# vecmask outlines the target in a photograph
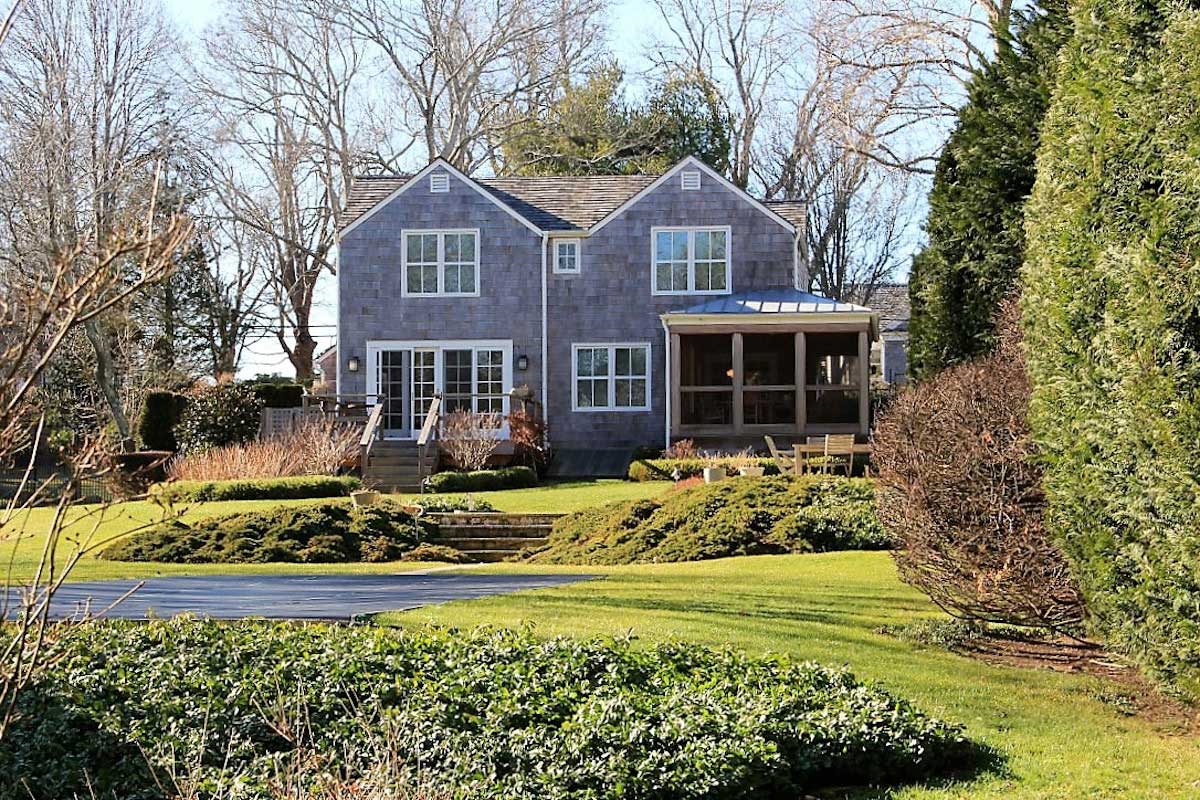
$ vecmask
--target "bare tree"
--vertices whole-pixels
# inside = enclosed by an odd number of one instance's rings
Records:
[[[195,335],[205,343],[211,376],[220,383],[236,375],[245,346],[258,338],[266,320],[265,314],[270,286],[265,277],[269,274],[272,250],[270,237],[256,230],[229,220],[219,221],[205,237],[207,258],[201,290],[207,305],[195,319]]]
[[[274,314],[275,335],[302,382],[313,379],[316,341],[310,330],[315,288],[322,274],[334,269],[331,255],[336,243],[336,220],[356,172],[370,164],[392,164],[391,159],[380,157],[366,111],[355,99],[355,91],[364,75],[363,44],[334,25],[323,2],[300,6],[272,0],[250,0],[205,38],[207,57],[196,80],[216,127],[221,153],[212,167],[226,220],[262,236],[271,250],[265,277]]]
[[[371,43],[381,54],[393,90],[389,98],[409,123],[410,143],[420,143],[428,160],[440,157],[468,173],[484,164],[495,164],[500,150],[514,132],[530,124],[569,83],[569,78],[597,55],[605,0],[492,0],[483,4],[467,0],[367,0],[363,1],[337,0],[335,18],[350,34]]]

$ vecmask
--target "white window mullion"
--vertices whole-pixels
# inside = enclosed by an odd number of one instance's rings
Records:
[[[687,233],[688,247],[688,269],[687,282],[688,280],[687,291],[690,293],[695,292],[695,231],[690,229]]]
[[[608,363],[607,378],[608,396],[607,409],[616,409],[615,372],[615,356],[616,348],[612,346],[608,347]]]

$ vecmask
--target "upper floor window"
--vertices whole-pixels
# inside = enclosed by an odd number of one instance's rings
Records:
[[[404,246],[404,295],[433,296],[479,296],[478,282],[479,260],[477,230],[447,230],[443,231],[407,231],[403,232]]]
[[[554,252],[554,272],[560,274],[578,274],[580,270],[580,243],[578,239],[563,239],[555,241]]]
[[[654,228],[652,232],[653,294],[659,295],[678,294],[726,294],[731,291],[730,252],[730,228]]]

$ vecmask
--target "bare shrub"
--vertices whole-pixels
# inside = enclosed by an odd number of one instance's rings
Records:
[[[671,444],[663,453],[663,457],[669,459],[694,459],[702,457],[702,453],[696,446],[694,440],[690,439],[681,439]]]
[[[445,417],[441,431],[443,449],[458,468],[469,471],[480,470],[485,468],[489,460],[498,448],[504,419],[501,415],[488,413],[481,414],[464,411],[455,411]]]
[[[1003,305],[997,321],[999,344],[994,354],[954,367],[901,392],[880,419],[875,432],[873,460],[879,472],[879,506],[881,521],[900,546],[894,554],[902,579],[926,593],[934,602],[955,616],[976,620],[1069,629],[1083,620],[1082,600],[1062,553],[1047,535],[1043,520],[1045,505],[1040,468],[1027,420],[1030,391],[1022,350],[1017,303],[1012,298]]]
[[[352,427],[324,417],[313,417],[303,422],[288,434],[270,439],[212,449],[176,458],[167,466],[168,478],[179,480],[224,480],[333,474],[352,463],[357,454],[358,432]]]
[[[551,454],[546,438],[546,423],[538,416],[528,411],[518,410],[510,413],[508,417],[509,429],[509,437],[514,447],[514,464],[528,466],[541,473],[549,463]]]

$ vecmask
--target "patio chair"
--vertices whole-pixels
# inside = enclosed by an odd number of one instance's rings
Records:
[[[826,439],[824,435],[806,437],[805,443],[809,446],[821,446],[821,452],[808,451],[802,454],[797,450],[798,465],[797,472],[801,474],[812,472],[824,471],[826,460],[824,454]]]
[[[790,474],[796,469],[797,460],[800,456],[797,452],[793,451],[791,456],[778,448],[772,436],[766,435],[764,438],[771,456],[778,467],[781,473],[785,475]]]
[[[825,437],[825,471],[832,471],[840,467],[844,466],[846,476],[850,477],[853,468],[855,437],[852,433],[847,435],[829,435]]]

